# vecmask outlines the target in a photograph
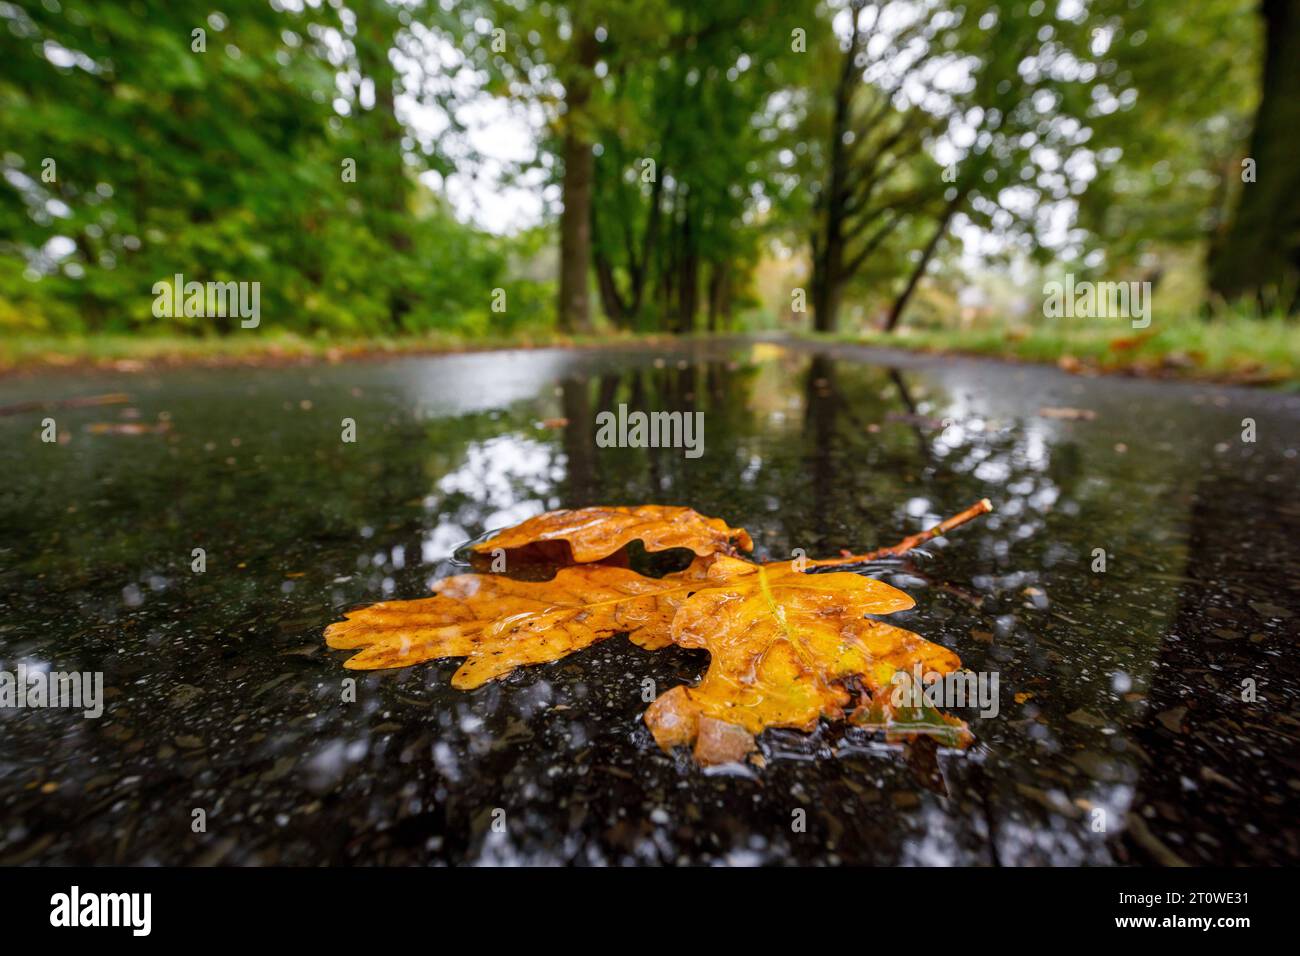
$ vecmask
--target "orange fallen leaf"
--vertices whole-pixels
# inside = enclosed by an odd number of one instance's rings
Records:
[[[696,760],[705,764],[738,760],[754,749],[754,736],[770,726],[810,730],[820,718],[841,718],[857,696],[854,720],[895,735],[942,729],[956,746],[965,746],[972,739],[964,724],[953,718],[892,707],[889,692],[896,672],[916,669],[943,675],[961,667],[958,655],[910,632],[866,617],[911,608],[913,599],[890,585],[852,572],[829,570],[908,550],[992,508],[983,502],[890,548],[834,559],[756,564],[725,552],[752,546],[748,533],[681,507],[593,508],[543,514],[478,544],[475,550],[524,549],[545,542],[564,541],[576,561],[605,559],[639,538],[649,551],[686,546],[698,557],[683,571],[653,579],[615,565],[586,563],[560,569],[551,581],[523,581],[496,574],[463,574],[436,583],[434,598],[381,603],[351,612],[325,631],[329,647],[361,650],[344,665],[355,670],[399,667],[451,656],[466,658],[451,680],[454,687],[471,690],[520,666],[554,661],[620,632],[648,651],[672,644],[710,651],[710,665],[697,687],[674,687],[654,701],[643,717],[660,746],[694,745]]]
[[[1135,335],[1113,339],[1108,343],[1108,347],[1113,351],[1119,352],[1135,350],[1143,345],[1157,334],[1154,330]]]
[[[1043,417],[1062,420],[1083,420],[1088,421],[1095,420],[1097,416],[1095,411],[1088,409],[1083,409],[1068,407],[1053,407],[1045,406],[1040,408],[1038,414]]]
[[[700,764],[706,766],[743,761],[756,747],[753,735],[738,725],[707,717],[701,717],[698,722],[698,731],[694,751],[694,757]]]
[[[696,555],[752,550],[752,541],[745,530],[729,528],[721,519],[704,517],[690,508],[652,505],[637,507],[595,507],[547,512],[504,530],[473,546],[473,552],[484,554],[500,549],[519,551],[554,542],[567,542],[573,561],[583,563],[601,560],[617,552],[634,540],[641,540],[646,550],[652,552],[681,548],[691,549]]]
[[[407,666],[445,657],[467,657],[452,679],[453,686],[469,690],[524,665],[551,662],[613,635],[626,631],[633,641],[653,647],[667,645],[667,629],[679,604],[687,596],[689,584],[681,580],[648,578],[627,569],[605,565],[585,565],[561,569],[551,581],[521,581],[494,574],[463,574],[436,583],[434,598],[378,603],[346,614],[347,620],[330,625],[324,632],[328,646],[338,649],[363,649],[344,664],[351,669],[375,669]]]
[[[889,696],[894,672],[919,666],[924,671],[944,674],[961,667],[957,655],[910,632],[864,617],[912,608],[914,602],[906,594],[882,582],[849,572],[805,573],[792,569],[789,562],[761,566],[725,556],[713,557],[702,582],[673,617],[670,634],[673,644],[710,651],[710,664],[701,682],[694,688],[676,687],[660,696],[645,713],[645,721],[663,748],[696,743],[705,719],[726,721],[754,735],[771,726],[811,730],[820,718],[840,719],[852,700],[849,683],[855,680],[879,703]]]
[[[96,422],[88,425],[87,429],[91,434],[102,435],[111,434],[136,436],[151,434],[164,434],[170,431],[170,423],[162,422],[151,424],[136,422]]]

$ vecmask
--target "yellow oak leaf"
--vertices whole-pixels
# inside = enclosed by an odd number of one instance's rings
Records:
[[[324,633],[328,646],[339,649],[363,649],[344,664],[350,669],[399,668],[449,656],[467,658],[452,680],[453,686],[471,690],[520,666],[554,661],[622,631],[648,646],[664,646],[675,608],[689,593],[684,581],[648,578],[626,569],[604,565],[582,565],[561,569],[551,581],[522,581],[495,574],[462,574],[437,582],[433,598],[379,603],[348,613],[345,621],[330,625]]]
[[[501,531],[473,546],[472,550],[481,556],[500,549],[527,553],[530,558],[539,557],[561,563],[568,557],[579,563],[599,561],[617,553],[634,540],[641,540],[647,552],[655,552],[678,548],[690,549],[698,556],[752,550],[753,544],[746,530],[729,528],[721,519],[705,517],[686,507],[649,505],[636,507],[596,507],[548,512]],[[563,552],[563,544],[568,545],[569,555]]]
[[[560,569],[550,581],[519,580],[499,574],[461,574],[436,583],[433,598],[381,603],[354,611],[325,630],[329,647],[360,650],[344,665],[355,670],[401,667],[447,657],[466,658],[451,680],[454,687],[472,689],[525,665],[552,662],[621,632],[648,651],[671,645],[708,650],[711,663],[697,686],[672,688],[653,702],[643,718],[663,748],[693,744],[700,763],[738,760],[754,748],[754,736],[770,726],[809,730],[822,718],[839,719],[857,696],[853,720],[895,736],[939,732],[947,742],[964,747],[972,739],[963,722],[926,708],[894,707],[890,693],[897,672],[950,673],[962,666],[956,654],[915,634],[868,617],[912,608],[912,599],[891,585],[837,568],[904,551],[991,509],[986,501],[889,549],[844,558],[758,564],[732,556],[735,547],[753,547],[746,532],[680,507],[597,508],[547,513],[493,536],[475,549],[519,549],[564,542],[564,560],[588,561],[613,557],[630,541],[641,539],[649,551],[686,546],[698,557],[685,570],[654,579],[609,563],[585,563]]]
[[[893,674],[920,666],[923,671],[942,674],[961,667],[957,655],[910,632],[864,617],[909,609],[913,599],[889,585],[848,572],[800,573],[788,562],[760,565],[725,557],[715,557],[698,587],[673,618],[669,639],[679,646],[709,650],[711,662],[701,682],[693,688],[677,687],[660,696],[646,712],[645,721],[663,748],[696,743],[702,717],[727,722],[755,734],[770,726],[811,730],[820,717],[840,719],[851,700],[849,680],[855,680],[877,699],[889,696]]]

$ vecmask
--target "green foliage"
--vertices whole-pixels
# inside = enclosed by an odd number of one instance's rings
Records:
[[[993,237],[984,262],[1045,265],[1155,281],[1179,269],[1177,312],[1187,315],[1203,296],[1198,267],[1244,188],[1238,175],[1258,94],[1264,27],[1252,0],[1209,0],[1173,6],[1149,0],[883,0],[560,0],[542,4],[515,0],[230,0],[219,13],[197,0],[44,0],[0,9],[0,335],[222,335],[239,330],[239,318],[156,317],[154,284],[181,273],[187,281],[260,283],[262,334],[334,337],[535,335],[555,328],[556,227],[552,219],[516,237],[493,236],[457,220],[442,189],[449,175],[473,173],[477,161],[462,132],[472,106],[495,97],[522,105],[543,122],[535,155],[510,173],[541,173],[548,217],[564,204],[564,143],[593,147],[591,292],[614,327],[642,331],[732,328],[742,312],[787,316],[792,282],[814,286],[814,303],[836,284],[849,314],[876,320],[921,273],[931,275],[930,320],[938,324],[966,277],[957,234]],[[794,267],[758,296],[777,239],[813,268]],[[853,62],[845,60],[850,10],[861,16],[862,43]],[[409,122],[414,109],[441,119],[444,134]],[[836,185],[837,130],[844,174]]]
[[[1258,82],[1262,26],[1250,0],[1205,0],[1179,10],[1156,9],[1151,0],[1139,4],[1107,2],[1100,17],[1112,32],[1107,41],[1116,66],[1108,74],[1111,84],[1134,90],[1129,108],[1094,106],[1090,120],[1099,147],[1107,152],[1096,182],[1080,198],[1080,224],[1088,234],[1090,247],[1101,251],[1112,267],[1137,266],[1149,271],[1163,267],[1172,249],[1202,245],[1223,225],[1228,203],[1241,187],[1239,162],[1245,151]]]
[[[387,55],[403,26],[384,0],[341,5],[306,5],[299,14],[255,0],[226,4],[220,14],[193,0],[138,0],[122,4],[63,0],[0,9],[0,142],[4,142],[0,218],[0,329],[46,333],[117,332],[220,334],[238,327],[238,318],[154,317],[153,284],[179,273],[188,281],[260,282],[262,328],[349,335],[485,328],[491,290],[504,282],[506,251],[500,242],[461,225],[437,197],[421,198],[415,173],[437,160],[404,147],[392,100],[401,87]],[[53,176],[41,176],[48,156]]]

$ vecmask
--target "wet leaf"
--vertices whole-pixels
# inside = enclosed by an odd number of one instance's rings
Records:
[[[1096,412],[1092,410],[1069,407],[1050,407],[1046,406],[1039,409],[1038,414],[1043,417],[1054,419],[1091,421],[1097,418]]]
[[[164,434],[170,431],[170,423],[164,422],[153,424],[134,422],[96,422],[85,426],[88,432],[98,435],[122,435],[135,436],[153,434]]]
[[[890,697],[897,671],[945,674],[960,668],[958,655],[911,632],[867,617],[912,608],[913,599],[892,586],[847,570],[831,570],[912,548],[991,508],[982,503],[889,549],[832,559],[758,564],[732,556],[732,549],[753,547],[746,532],[682,507],[594,508],[543,514],[476,545],[480,551],[525,549],[550,542],[566,542],[567,558],[586,562],[613,557],[632,540],[642,540],[649,551],[685,546],[698,554],[686,570],[653,579],[610,563],[584,563],[560,569],[550,581],[518,580],[499,574],[462,574],[436,583],[433,598],[382,603],[351,612],[325,631],[329,647],[360,650],[344,665],[355,670],[400,667],[448,657],[466,658],[451,680],[454,687],[472,689],[523,666],[554,661],[621,632],[648,651],[671,645],[708,650],[711,661],[698,686],[671,688],[652,703],[643,718],[660,746],[694,745],[696,759],[703,764],[736,761],[754,750],[754,736],[772,726],[810,731],[821,718],[839,719],[853,707],[853,723],[885,731],[892,740],[923,735],[952,746],[965,746],[972,738],[964,723],[927,707],[894,707]]]
[[[692,571],[702,581],[674,617],[669,635],[676,645],[710,651],[710,666],[696,688],[674,687],[651,705],[644,719],[663,748],[695,743],[703,717],[726,721],[755,735],[770,726],[811,730],[821,717],[839,719],[851,702],[850,680],[861,684],[882,709],[882,724],[892,724],[888,701],[895,672],[919,665],[923,671],[943,674],[961,667],[957,655],[912,633],[865,617],[912,608],[912,598],[887,584],[849,572],[801,573],[785,562],[760,566],[723,556],[713,558],[701,576],[698,560]]]
[[[618,633],[627,632],[633,641],[652,647],[665,646],[674,613],[690,587],[684,580],[648,578],[621,567],[587,565],[561,569],[551,581],[520,581],[494,574],[463,574],[436,583],[433,598],[380,603],[346,614],[347,620],[331,625],[324,634],[330,648],[363,650],[345,663],[348,668],[365,670],[408,666],[445,657],[467,658],[452,679],[453,686],[469,690],[524,665],[552,662]]]
[[[573,561],[584,563],[602,560],[621,550],[632,541],[640,540],[649,553],[683,547],[699,556],[752,550],[752,541],[745,530],[729,528],[721,519],[705,517],[686,507],[649,505],[637,507],[595,507],[547,512],[498,533],[472,547],[476,553],[487,554],[499,548],[508,551],[521,551],[556,542],[566,542]]]
[[[756,747],[753,735],[738,725],[704,716],[699,719],[694,751],[694,758],[702,765],[712,765],[743,761]]]

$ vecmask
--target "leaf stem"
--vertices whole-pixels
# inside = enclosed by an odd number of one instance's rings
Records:
[[[908,537],[892,546],[882,548],[859,555],[852,555],[845,558],[809,560],[807,565],[819,567],[828,567],[850,565],[864,563],[884,557],[901,555],[934,538],[945,535],[960,526],[986,513],[993,511],[993,507],[989,499],[985,498],[958,514],[948,518],[931,528]]]

